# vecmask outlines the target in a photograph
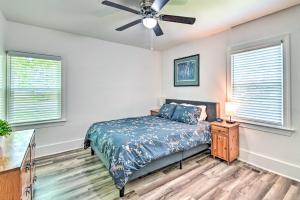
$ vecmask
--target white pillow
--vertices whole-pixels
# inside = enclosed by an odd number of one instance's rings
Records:
[[[195,106],[201,109],[200,118],[199,116],[198,121],[205,121],[207,117],[206,108],[206,106],[204,105],[195,105],[183,103],[180,105],[187,106]]]
[[[204,105],[200,105],[202,106],[197,106],[201,108],[201,113],[198,121],[205,121],[207,119],[206,106]]]

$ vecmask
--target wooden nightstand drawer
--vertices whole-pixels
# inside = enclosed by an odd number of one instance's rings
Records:
[[[228,133],[228,128],[223,127],[219,126],[217,126],[213,125],[211,128],[212,132],[219,133],[224,133],[224,134]]]

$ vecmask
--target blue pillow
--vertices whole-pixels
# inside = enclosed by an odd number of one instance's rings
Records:
[[[173,114],[176,107],[176,105],[174,104],[164,104],[160,109],[159,115],[158,116],[163,118],[170,119],[171,119]]]
[[[194,125],[198,123],[198,119],[200,115],[201,111],[200,108],[192,106],[188,106],[178,105],[177,106],[175,110],[171,119],[171,120],[185,123],[189,124]]]

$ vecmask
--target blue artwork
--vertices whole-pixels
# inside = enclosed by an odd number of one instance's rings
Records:
[[[174,60],[174,85],[175,87],[180,86],[199,86],[199,55],[193,55],[195,56],[191,56]]]
[[[196,78],[195,75],[196,62],[194,61],[185,61],[187,62],[178,63],[177,68],[177,73],[178,77],[177,78],[178,81],[195,81]]]

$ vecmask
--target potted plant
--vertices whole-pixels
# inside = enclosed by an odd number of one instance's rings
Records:
[[[0,158],[5,151],[4,142],[5,144],[5,137],[11,134],[12,130],[11,127],[7,121],[3,120],[0,119]]]
[[[8,122],[4,120],[0,119],[0,145],[1,147],[4,140],[4,137],[9,136],[12,131],[10,126]]]
[[[7,136],[11,134],[12,130],[9,124],[6,120],[1,120],[0,118],[0,138],[4,136]]]

